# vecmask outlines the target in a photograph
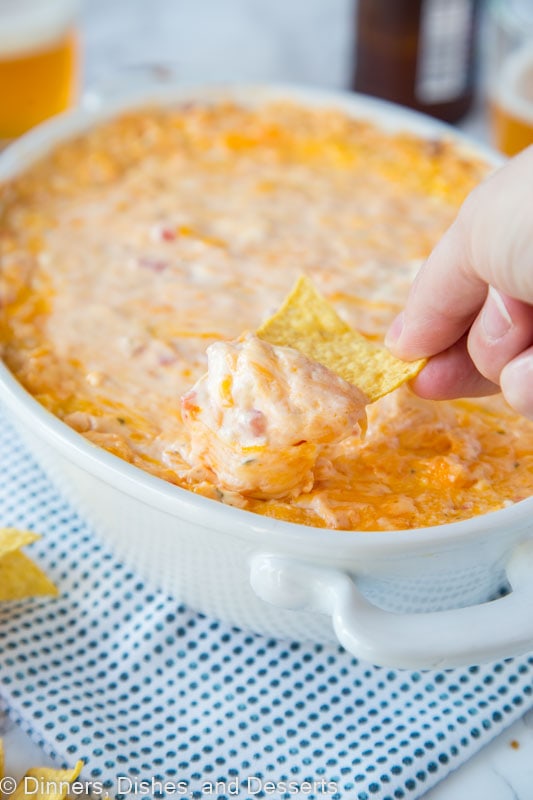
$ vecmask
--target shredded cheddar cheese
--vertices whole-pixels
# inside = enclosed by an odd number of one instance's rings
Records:
[[[306,109],[283,103],[251,108],[225,103],[143,110],[118,117],[64,144],[0,189],[0,340],[3,358],[18,380],[45,406],[90,441],[162,479],[202,495],[269,516],[315,526],[369,531],[411,528],[459,520],[494,510],[529,496],[533,488],[533,424],[512,414],[500,399],[429,403],[400,388],[368,407],[368,430],[363,441],[360,436],[327,444],[299,493],[244,492],[218,484],[214,471],[189,464],[190,437],[179,400],[206,371],[206,349],[258,328],[278,307],[300,274],[306,274],[349,326],[377,342],[404,301],[415,271],[455,216],[459,204],[486,173],[488,168],[447,141],[429,142],[408,134],[390,134],[336,111]],[[232,405],[235,386],[230,380],[220,382],[221,413]],[[242,471],[253,467],[254,452],[242,458]],[[197,415],[192,398],[185,413]],[[223,460],[226,442],[216,442]]]

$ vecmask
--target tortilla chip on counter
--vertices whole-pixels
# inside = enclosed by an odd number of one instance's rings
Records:
[[[47,595],[58,596],[57,588],[33,561],[20,551],[21,548],[41,538],[38,534],[31,531],[23,531],[12,528],[0,528],[0,601],[4,601],[22,599],[27,597]]]
[[[409,362],[402,361],[394,356],[383,346],[370,341],[366,337],[350,328],[342,319],[306,276],[301,276],[277,312],[258,329],[257,335],[273,345],[291,347],[298,350],[311,359],[327,367],[348,382],[356,386],[368,396],[369,402],[373,402],[416,376],[426,363],[426,359]]]
[[[71,784],[77,779],[84,765],[84,761],[78,761],[72,769],[62,770],[45,767],[38,767],[30,769],[19,783],[13,794],[10,795],[11,800],[24,800],[29,797],[35,800],[64,800],[69,793]]]

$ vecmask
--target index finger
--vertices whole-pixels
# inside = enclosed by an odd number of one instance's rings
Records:
[[[487,292],[487,283],[477,275],[471,267],[467,237],[463,230],[464,224],[459,217],[438,243],[425,263],[419,271],[411,289],[404,312],[389,333],[386,342],[395,355],[406,360],[428,357],[445,350],[461,338],[471,325],[483,303]]]
[[[511,297],[533,303],[533,228],[532,224],[533,194],[533,147],[529,147],[492,175],[471,193],[461,208],[454,223],[434,249],[413,285],[406,304],[401,332],[391,330],[387,343],[395,354],[408,360],[433,355],[448,348],[467,331],[483,305],[490,284]]]

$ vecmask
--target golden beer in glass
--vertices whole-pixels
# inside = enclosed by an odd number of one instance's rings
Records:
[[[507,155],[513,155],[533,143],[533,0],[502,0],[494,3],[491,9],[491,48],[489,52],[489,110],[494,144]]]
[[[43,120],[69,107],[75,101],[78,72],[77,66],[78,44],[75,26],[79,0],[0,0],[0,143],[5,143],[23,133]]]

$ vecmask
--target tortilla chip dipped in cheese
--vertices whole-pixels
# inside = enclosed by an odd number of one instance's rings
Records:
[[[314,488],[317,464],[324,471],[328,448],[353,437],[360,438],[366,429],[366,405],[391,391],[417,374],[425,361],[407,363],[396,359],[385,349],[352,330],[318,292],[307,278],[301,277],[279,311],[254,334],[248,334],[233,342],[217,342],[207,349],[208,371],[182,399],[183,422],[190,438],[181,453],[188,463],[205,471],[205,480],[214,482],[224,490],[259,499],[294,498]]]
[[[217,342],[207,349],[208,371],[182,399],[182,417],[190,439],[181,454],[189,463],[206,471],[206,480],[215,480],[221,488],[244,496],[266,499],[297,496],[313,487],[314,469],[324,447],[352,436],[360,437],[366,428],[366,396],[322,364],[312,361],[296,349],[274,346],[252,334],[248,334],[233,342]]]
[[[371,341],[351,328],[339,316],[330,304],[322,297],[308,278],[302,275],[278,311],[259,328],[256,335],[273,345],[296,348],[309,358],[322,364],[362,391],[373,402],[416,377],[426,363],[426,358],[407,363],[395,357],[384,347]]]
[[[56,587],[33,561],[20,551],[21,548],[41,538],[38,534],[30,531],[22,531],[12,528],[1,528],[0,533],[0,601],[16,600],[33,596],[49,595],[58,596],[58,591]]]
[[[12,800],[24,800],[28,798],[35,800],[65,800],[70,791],[70,785],[78,778],[84,765],[84,761],[78,761],[72,769],[61,770],[44,767],[37,767],[29,770],[11,795]]]

